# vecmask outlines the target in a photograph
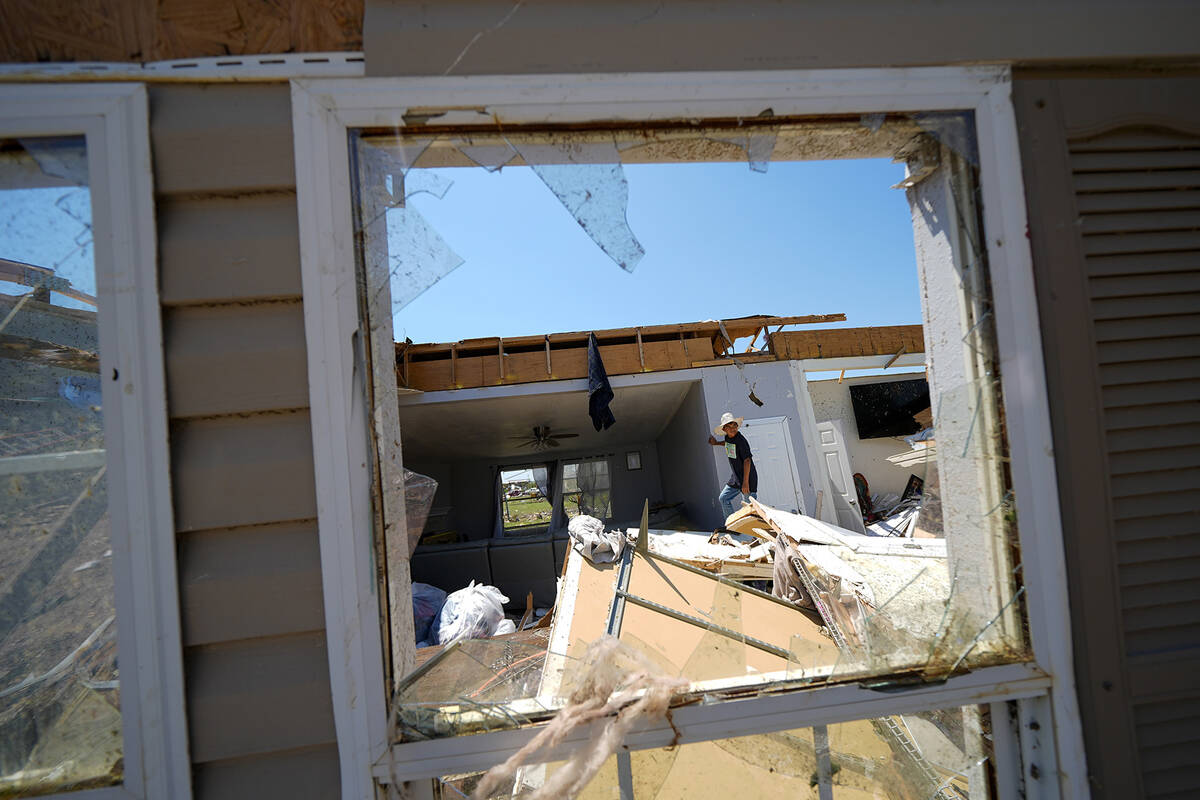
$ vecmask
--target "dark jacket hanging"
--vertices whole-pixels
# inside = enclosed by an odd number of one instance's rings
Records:
[[[594,333],[589,333],[588,341],[589,413],[596,431],[608,428],[614,424],[615,419],[609,407],[614,395],[602,361],[597,340]]]

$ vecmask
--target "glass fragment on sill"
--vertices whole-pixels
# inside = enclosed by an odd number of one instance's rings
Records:
[[[520,141],[513,145],[524,160],[554,194],[592,240],[622,269],[632,272],[644,256],[645,251],[627,221],[628,185],[615,142],[596,143],[585,149],[567,139],[562,141]]]
[[[397,686],[393,701],[393,741],[412,741],[524,725],[539,711],[548,712],[548,708],[534,700],[522,710],[515,710],[514,701],[536,698],[547,657],[548,628],[517,632],[498,638],[461,640],[441,648],[423,648],[417,652],[425,660]]]
[[[990,718],[987,707],[970,706],[904,714],[805,728],[629,752],[629,778],[626,786],[638,800],[666,800],[683,797],[737,797],[741,800],[776,800],[781,797],[815,800],[830,796],[836,800],[987,800],[991,791],[984,767],[991,756]],[[528,767],[496,788],[482,785],[483,773],[444,776],[435,782],[438,797],[448,800],[470,797],[479,800],[540,797],[566,764],[558,761]],[[604,762],[591,782],[574,793],[554,796],[585,800],[610,800],[623,789],[617,755]]]
[[[942,144],[963,158],[974,167],[979,167],[978,145],[973,112],[946,111],[948,112],[919,112],[910,114],[909,118],[923,130],[933,136]]]
[[[0,336],[0,421],[0,796],[32,796],[121,783],[124,774],[114,582],[106,474],[93,235],[84,137],[26,138],[0,152]]]
[[[455,141],[455,147],[472,162],[490,172],[499,171],[519,157],[518,151],[507,141],[497,143],[475,144],[469,137]]]
[[[743,151],[745,159],[750,169],[755,172],[766,173],[770,164],[775,150],[777,139],[777,133],[775,127],[746,127],[739,132],[725,136],[711,136],[711,141],[732,145]]]

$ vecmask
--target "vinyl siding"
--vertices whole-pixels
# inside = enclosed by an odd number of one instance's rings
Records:
[[[263,85],[160,85],[151,87],[151,129],[157,199],[161,290],[190,742],[196,798],[331,797],[338,795],[339,775],[325,642],[297,232],[289,90],[286,84]]]

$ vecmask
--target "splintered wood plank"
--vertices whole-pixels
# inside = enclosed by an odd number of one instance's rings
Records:
[[[795,331],[771,334],[772,349],[780,359],[810,359],[878,355],[892,356],[899,350],[909,353],[923,353],[925,347],[921,325],[907,325],[810,331]]]
[[[651,337],[663,337],[674,334],[681,334],[704,338],[708,347],[712,346],[708,339],[720,335],[720,326],[723,322],[733,338],[737,339],[752,335],[759,327],[800,324],[814,324],[845,321],[845,314],[828,314],[780,317],[761,315],[722,321],[717,320],[589,331],[564,332],[548,334],[551,344],[586,342],[590,332],[602,342],[607,339],[622,338],[636,339],[639,329],[644,339]],[[452,344],[456,344],[461,349],[491,350],[495,347],[498,340],[495,336],[463,340],[456,343],[422,343],[411,345],[415,353],[423,354],[439,352],[448,352]],[[546,335],[505,338],[505,344],[511,348],[541,345]]]

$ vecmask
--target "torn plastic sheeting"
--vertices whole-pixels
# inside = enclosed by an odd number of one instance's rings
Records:
[[[449,644],[461,639],[487,638],[495,634],[499,625],[504,619],[503,604],[509,601],[496,587],[476,583],[472,580],[468,586],[449,595],[432,626],[438,644]]]
[[[618,560],[627,542],[625,535],[619,530],[605,531],[604,522],[592,516],[580,514],[568,522],[568,532],[575,549],[594,563],[608,563]]]
[[[415,550],[423,532],[437,490],[438,484],[436,480],[405,468],[403,472],[408,550],[410,559]]]
[[[615,143],[595,144],[585,148],[567,141],[547,144],[522,143],[514,146],[523,158],[595,243],[616,263],[631,273],[646,253],[630,227],[627,218],[628,200],[628,184]]]

